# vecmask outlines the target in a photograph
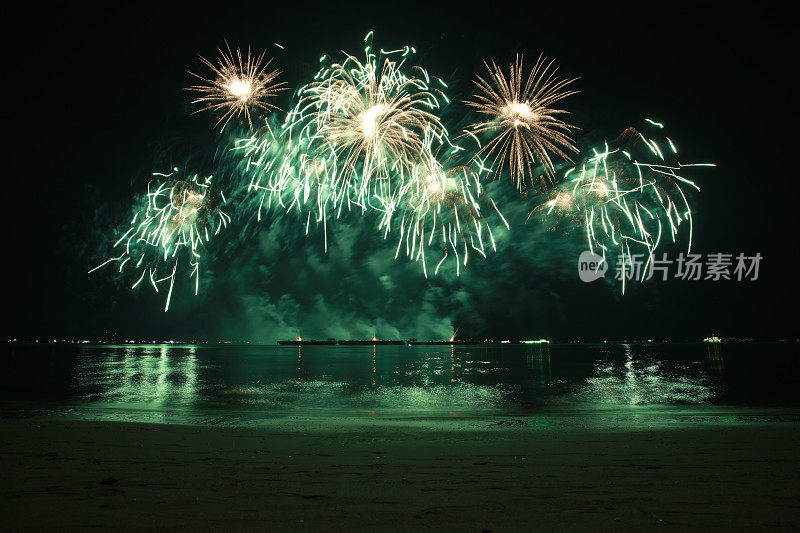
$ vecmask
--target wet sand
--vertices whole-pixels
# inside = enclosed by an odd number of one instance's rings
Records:
[[[657,427],[612,424],[590,428],[579,422],[561,424],[533,419],[451,420],[287,419],[257,427],[215,427],[38,418],[0,420],[0,526],[4,529],[93,529],[110,527],[164,529],[305,531],[360,530],[528,531],[541,529],[576,530],[797,530],[800,526],[800,426],[796,420],[726,424],[691,424]]]

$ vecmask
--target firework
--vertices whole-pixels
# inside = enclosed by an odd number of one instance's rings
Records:
[[[252,137],[237,140],[231,150],[234,155],[235,175],[241,178],[237,188],[243,192],[243,202],[248,205],[239,211],[245,216],[255,212],[255,218],[259,221],[270,212],[279,215],[294,211],[301,214],[307,211],[306,233],[309,227],[312,212],[317,212],[316,220],[327,227],[328,205],[330,201],[328,167],[328,159],[307,149],[308,140],[292,143],[279,135],[280,131],[268,124]]]
[[[172,178],[168,181],[149,184],[144,207],[135,211],[127,229],[116,241],[113,247],[119,253],[88,272],[90,273],[108,264],[116,264],[120,274],[127,268],[138,272],[137,277],[131,288],[135,288],[147,279],[157,293],[161,284],[169,283],[165,306],[165,312],[169,307],[175,279],[179,269],[188,268],[190,278],[194,278],[196,295],[199,289],[201,248],[230,222],[230,217],[220,209],[227,201],[222,193],[216,194],[211,191],[212,176],[202,179],[195,175],[178,180],[178,170],[174,169],[172,174],[154,174],[161,178]]]
[[[237,222],[245,226],[268,215],[271,221],[292,215],[309,233],[312,221],[322,227],[327,252],[329,222],[351,211],[372,221],[384,239],[396,239],[395,259],[403,252],[411,261],[420,262],[425,276],[437,273],[449,258],[457,275],[474,255],[482,257],[498,249],[492,227],[511,229],[496,201],[486,192],[486,179],[508,176],[517,189],[526,189],[525,201],[535,197],[540,204],[531,211],[556,222],[566,233],[577,227],[585,230],[589,248],[605,257],[618,253],[624,268],[644,256],[644,270],[636,270],[643,280],[659,245],[668,239],[678,243],[680,228],[688,228],[688,250],[692,240],[692,212],[687,191],[700,189],[686,174],[694,166],[678,163],[676,145],[669,139],[646,133],[663,126],[649,120],[587,156],[556,182],[556,157],[568,160],[577,150],[570,136],[573,127],[561,119],[567,112],[555,107],[560,101],[576,92],[569,87],[576,80],[559,78],[552,62],[540,57],[528,72],[519,55],[506,72],[493,61],[485,63],[488,75],[476,78],[477,91],[467,103],[480,118],[464,128],[466,122],[447,125],[442,118],[450,107],[446,83],[413,63],[414,47],[373,51],[372,31],[365,38],[364,56],[346,54],[337,62],[324,57],[312,81],[299,89],[285,118],[269,113],[253,132],[254,114],[276,108],[267,101],[283,88],[262,55],[256,56],[226,47],[216,65],[201,57],[215,76],[187,89],[201,94],[192,102],[220,114],[217,124],[224,130],[232,118],[245,118],[252,129],[219,156],[220,171],[231,178],[227,192],[237,203]],[[136,272],[135,287],[147,280],[157,292],[168,284],[165,311],[169,307],[176,275],[187,271],[198,293],[200,268],[207,242],[232,221],[220,208],[227,202],[221,193],[211,193],[211,178],[183,177],[177,170],[152,186],[127,227],[116,236],[115,255],[96,268],[109,264]],[[449,126],[464,131],[457,139],[450,139]],[[635,277],[623,270],[621,282]]]
[[[663,124],[648,119],[638,128],[628,128],[611,146],[607,143],[600,149],[596,149],[579,165],[567,171],[562,182],[551,194],[552,198],[534,210],[564,218],[585,228],[589,249],[607,258],[608,254],[618,254],[618,264],[625,270],[620,275],[624,292],[626,279],[644,279],[650,270],[656,248],[666,239],[677,243],[681,226],[687,226],[686,248],[691,251],[693,232],[692,211],[687,190],[700,191],[699,185],[684,175],[697,167],[716,166],[710,163],[683,164],[678,161],[676,144],[668,137],[658,138],[641,132],[647,130],[661,131]]]
[[[249,177],[248,189],[257,195],[258,213],[277,206],[281,211],[307,211],[305,221],[307,233],[312,219],[323,226],[326,250],[328,217],[340,218],[343,210],[379,215],[378,228],[385,238],[397,237],[396,258],[402,250],[414,261],[420,261],[427,277],[430,254],[438,254],[435,274],[449,256],[454,258],[457,276],[472,252],[485,257],[489,247],[495,248],[494,238],[482,215],[481,204],[488,206],[502,218],[499,209],[484,192],[480,181],[488,172],[480,157],[473,157],[464,148],[454,145],[437,114],[448,101],[442,89],[447,85],[421,68],[407,65],[414,50],[410,47],[372,54],[369,34],[365,61],[348,54],[343,62],[321,67],[313,82],[299,90],[299,101],[281,128],[267,126],[254,136],[238,141],[234,148],[243,155],[241,166]]]
[[[569,135],[573,127],[557,117],[568,112],[552,107],[559,101],[577,92],[566,87],[576,79],[560,79],[556,77],[557,69],[552,69],[553,61],[548,62],[541,56],[525,79],[522,57],[517,56],[515,62],[510,65],[508,78],[495,62],[485,63],[488,73],[486,78],[478,76],[475,81],[478,91],[467,104],[477,110],[483,119],[469,126],[468,133],[480,135],[487,134],[490,140],[477,152],[492,161],[490,165],[499,177],[506,168],[516,188],[522,188],[526,175],[533,181],[535,166],[542,165],[547,176],[554,174],[554,165],[550,157],[552,153],[569,160],[568,152],[578,152]]]
[[[201,84],[188,87],[187,90],[201,94],[191,102],[202,106],[196,112],[207,110],[220,113],[216,126],[222,125],[221,130],[225,129],[231,118],[244,116],[252,129],[252,114],[257,111],[267,111],[278,108],[265,100],[273,97],[284,88],[282,82],[275,81],[281,72],[277,70],[267,71],[272,59],[264,62],[264,52],[257,56],[252,56],[249,47],[245,57],[238,48],[234,54],[226,42],[225,49],[218,48],[220,55],[217,66],[200,55],[201,61],[212,70],[214,75],[211,79],[189,72],[200,80]]]
[[[435,112],[446,98],[441,90],[432,84],[445,85],[437,78],[432,78],[423,68],[406,64],[415,51],[411,47],[372,53],[371,33],[366,37],[365,57],[363,61],[349,54],[342,62],[322,67],[312,82],[299,91],[299,102],[290,114],[282,135],[303,144],[309,160],[325,162],[328,179],[324,186],[330,191],[334,208],[340,210],[344,204],[355,203],[365,212],[369,195],[385,197],[393,195],[397,181],[402,179],[420,157],[426,135],[446,136],[446,132]]]
[[[323,227],[327,249],[328,218],[340,218],[343,213],[355,210],[362,214],[377,213],[383,222],[408,202],[410,187],[431,143],[450,145],[446,130],[435,113],[447,99],[441,89],[445,84],[422,69],[408,64],[415,51],[412,47],[372,53],[371,33],[366,38],[365,59],[361,60],[352,55],[345,55],[343,61],[332,64],[325,58],[313,81],[298,91],[297,103],[280,126],[269,120],[267,125],[253,135],[235,142],[234,149],[240,156],[238,167],[248,190],[257,205],[258,220],[270,209],[303,213],[307,232],[313,219]],[[378,225],[384,232],[393,225],[382,222]]]
[[[386,239],[393,224],[399,225],[398,240],[395,257],[404,249],[407,256],[413,261],[421,261],[424,275],[428,276],[425,252],[426,248],[441,254],[434,271],[434,276],[452,252],[458,277],[461,265],[466,266],[471,251],[482,257],[486,257],[488,244],[496,252],[496,246],[491,227],[484,218],[482,207],[490,205],[506,226],[509,226],[494,202],[484,191],[481,184],[481,178],[486,169],[481,165],[459,162],[465,158],[461,146],[445,145],[442,140],[427,134],[422,154],[395,195],[383,201],[377,209],[382,213],[380,226]],[[444,150],[441,160],[435,153]],[[439,144],[439,150],[434,150],[434,143]]]

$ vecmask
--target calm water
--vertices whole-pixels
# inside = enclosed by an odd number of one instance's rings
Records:
[[[178,419],[211,420],[216,413],[253,419],[289,414],[335,413],[369,416],[445,416],[477,414],[522,414],[651,408],[700,409],[716,406],[755,407],[800,407],[800,343],[744,343],[715,345],[695,344],[602,344],[474,346],[330,346],[286,347],[282,346],[72,345],[9,345],[2,347],[1,397],[6,408],[32,407],[74,412],[139,413],[132,418],[158,415]]]

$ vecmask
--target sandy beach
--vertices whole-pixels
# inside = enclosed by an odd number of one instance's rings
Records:
[[[3,419],[0,458],[3,481],[0,513],[3,529],[164,529],[305,531],[362,530],[528,531],[533,529],[606,530],[668,529],[673,530],[797,530],[800,524],[800,426],[793,420],[708,425],[704,423],[655,428],[614,425],[590,428],[581,423],[540,423],[532,419],[480,420],[283,419],[262,427],[218,427],[75,420],[49,417]]]

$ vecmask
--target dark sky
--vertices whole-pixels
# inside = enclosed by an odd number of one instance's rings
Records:
[[[320,9],[304,2],[288,2],[281,6],[216,3],[214,8],[177,9],[139,4],[101,9],[33,6],[6,14],[6,24],[25,38],[5,36],[7,75],[4,226],[6,238],[4,261],[8,311],[0,335],[13,337],[101,335],[221,338],[225,336],[271,341],[304,321],[296,317],[331,312],[363,323],[349,334],[361,334],[371,327],[410,336],[421,330],[408,324],[436,319],[477,336],[577,338],[695,338],[714,332],[727,336],[774,338],[800,336],[794,305],[798,297],[795,144],[796,107],[789,95],[796,59],[790,55],[790,17],[757,2],[735,11],[707,2],[583,6],[561,2],[484,3],[480,9],[467,3],[434,7],[394,2],[364,6],[330,3]],[[376,44],[388,48],[411,44],[419,50],[418,62],[464,89],[485,57],[505,62],[517,53],[556,57],[565,75],[580,76],[580,93],[566,103],[586,140],[612,138],[646,116],[660,119],[681,143],[683,158],[716,162],[718,166],[697,176],[703,191],[695,197],[695,251],[760,254],[764,257],[758,282],[670,282],[634,289],[622,297],[615,285],[588,285],[541,271],[550,263],[493,263],[491,257],[471,275],[479,282],[438,291],[435,283],[413,278],[406,267],[391,282],[390,309],[369,303],[359,284],[374,281],[355,257],[348,279],[346,258],[320,268],[320,274],[299,280],[290,267],[273,263],[262,278],[251,272],[234,288],[224,278],[206,296],[163,314],[161,295],[130,292],[107,275],[87,276],[110,228],[126,222],[131,197],[144,191],[151,172],[217,145],[209,116],[190,114],[187,69],[201,69],[196,54],[213,57],[222,41],[271,53],[291,88],[309,79],[321,54],[358,50],[369,29],[376,30]],[[319,243],[287,238],[279,250],[293,261],[329,261],[312,250]],[[221,251],[223,264],[260,264],[246,245]],[[264,251],[263,235],[252,238]],[[279,105],[288,106],[288,91]]]

